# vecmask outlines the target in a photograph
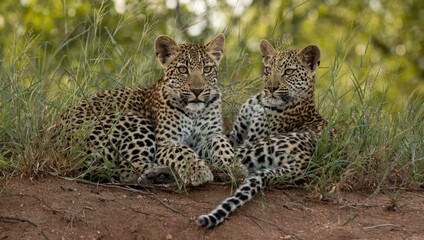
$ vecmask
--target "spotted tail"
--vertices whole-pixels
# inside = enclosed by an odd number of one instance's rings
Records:
[[[239,207],[243,206],[246,203],[251,199],[261,190],[265,187],[266,183],[264,176],[257,175],[247,178],[243,183],[232,196],[226,199],[218,206],[207,215],[202,215],[197,218],[196,222],[199,226],[207,228],[212,228],[218,225],[224,221],[227,217]]]

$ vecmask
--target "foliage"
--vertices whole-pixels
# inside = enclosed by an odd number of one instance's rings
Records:
[[[141,41],[146,48],[139,49],[141,54],[151,53],[151,43],[158,34],[169,34],[181,41],[189,41],[202,42],[218,32],[224,32],[227,36],[227,49],[233,49],[237,51],[227,51],[227,57],[232,59],[245,55],[257,55],[258,50],[257,43],[263,37],[277,42],[281,40],[292,42],[298,47],[312,43],[317,44],[323,51],[323,59],[329,59],[336,54],[336,43],[354,29],[357,33],[346,56],[346,61],[352,63],[360,57],[359,61],[369,60],[373,66],[373,74],[379,77],[374,90],[379,95],[389,83],[395,85],[388,93],[389,99],[399,103],[407,100],[411,92],[422,98],[424,91],[424,32],[422,28],[424,3],[420,1],[363,0],[359,1],[334,0],[316,1],[276,1],[264,0],[258,1],[244,0],[236,1],[210,0],[206,1],[196,0],[147,0],[141,3],[137,0],[91,1],[72,0],[52,1],[28,0],[15,1],[5,0],[0,3],[0,27],[2,34],[0,54],[4,55],[12,42],[19,36],[36,36],[46,41],[46,45],[40,50],[39,56],[45,52],[55,51],[64,39],[72,37],[92,37],[81,34],[91,26],[97,29],[92,33],[97,35],[101,47],[104,41],[112,41],[114,47],[125,48]],[[75,40],[66,45],[69,52],[80,51],[81,47]],[[54,60],[61,62],[66,66],[69,62],[63,62],[63,55],[57,54]],[[261,70],[255,63],[252,76],[257,76]],[[331,66],[331,62],[323,60],[323,67]],[[107,71],[113,71],[113,65],[109,64]],[[237,80],[243,79],[241,75]]]
[[[336,185],[342,188],[371,188],[376,190],[388,186],[418,186],[424,182],[424,108],[424,72],[422,15],[423,3],[418,1],[400,2],[384,0],[358,1],[330,0],[322,1],[256,1],[186,0],[182,1],[162,0],[141,2],[136,0],[92,1],[71,0],[53,1],[27,0],[16,1],[4,0],[0,2],[0,79],[0,170],[6,175],[14,171],[32,174],[43,172],[75,176],[81,160],[77,159],[78,149],[71,149],[75,153],[65,157],[51,148],[51,126],[64,110],[98,89],[151,84],[159,78],[161,73],[155,59],[152,43],[157,35],[168,34],[179,40],[204,43],[219,31],[227,35],[225,58],[220,67],[225,106],[224,113],[225,123],[229,126],[246,98],[260,89],[261,60],[258,43],[261,38],[266,38],[277,44],[279,48],[294,47],[300,48],[311,43],[317,44],[322,50],[321,66],[317,75],[317,101],[320,111],[339,132],[339,141],[321,141],[310,171],[311,187],[324,191],[330,186]]]

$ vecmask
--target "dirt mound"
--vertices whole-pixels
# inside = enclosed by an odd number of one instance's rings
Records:
[[[148,190],[132,191],[110,187],[89,185],[52,177],[35,180],[15,178],[0,182],[0,239],[176,239],[424,239],[424,192],[403,191],[396,203],[391,202],[389,197],[382,194],[372,199],[367,199],[368,193],[341,193],[338,198],[330,201],[324,201],[309,197],[306,191],[299,189],[267,189],[264,194],[256,198],[234,214],[223,225],[211,230],[203,230],[194,224],[196,217],[209,211],[232,191],[231,186],[208,185],[190,190],[186,193],[176,193],[160,190]]]

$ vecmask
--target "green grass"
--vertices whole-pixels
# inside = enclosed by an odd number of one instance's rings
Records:
[[[382,82],[378,74],[379,69],[374,67],[366,57],[373,53],[368,48],[358,61],[357,65],[346,62],[346,55],[350,48],[351,41],[355,36],[357,30],[353,29],[350,35],[340,40],[336,46],[336,54],[328,70],[317,82],[329,77],[328,85],[323,89],[318,89],[318,100],[320,112],[329,122],[329,126],[337,130],[338,140],[332,139],[329,132],[319,141],[315,159],[310,165],[309,177],[311,181],[308,186],[324,194],[334,190],[369,189],[376,195],[383,189],[400,188],[398,187],[413,188],[422,187],[424,182],[424,105],[420,96],[411,95],[406,103],[394,103],[388,99],[387,94],[391,87],[389,83],[380,94],[374,88],[377,82]],[[341,70],[348,69],[347,73]]]
[[[65,152],[60,150],[61,142],[52,142],[53,125],[63,111],[99,89],[145,85],[151,84],[160,77],[161,72],[153,53],[153,37],[162,33],[154,31],[154,21],[146,20],[141,39],[130,46],[122,46],[113,38],[129,19],[122,19],[115,29],[105,29],[101,24],[102,11],[83,29],[77,28],[59,43],[46,42],[39,36],[16,34],[14,41],[3,53],[0,60],[0,177],[7,177],[17,174],[37,176],[47,173],[75,177],[100,173],[79,171],[84,158],[77,143]],[[317,102],[320,112],[337,131],[338,139],[332,141],[327,133],[319,143],[316,155],[307,174],[309,180],[306,188],[328,194],[334,187],[342,190],[369,189],[377,193],[382,189],[401,187],[415,188],[424,185],[424,106],[418,96],[411,95],[408,101],[403,103],[393,103],[387,97],[390,85],[381,92],[377,92],[374,87],[379,82],[378,67],[374,67],[367,57],[373,52],[369,48],[357,62],[347,62],[346,57],[351,49],[351,41],[355,38],[357,29],[353,28],[350,35],[340,39],[335,46],[337,54],[333,59],[323,59],[317,75]],[[220,67],[224,100],[223,114],[226,126],[230,126],[241,104],[250,96],[260,90],[262,84],[255,69],[262,64],[259,55],[247,55],[246,46],[235,44],[226,48],[226,56]],[[106,179],[111,174],[106,169]],[[229,35],[228,38],[242,37]]]

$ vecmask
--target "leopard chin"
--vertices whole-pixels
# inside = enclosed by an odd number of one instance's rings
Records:
[[[205,108],[205,103],[201,102],[189,102],[186,107],[188,110],[189,108],[189,110],[194,112],[199,111]]]
[[[287,102],[283,100],[283,99],[272,96],[267,96],[263,99],[265,100],[264,104],[271,106],[278,106],[282,105],[286,103]]]

